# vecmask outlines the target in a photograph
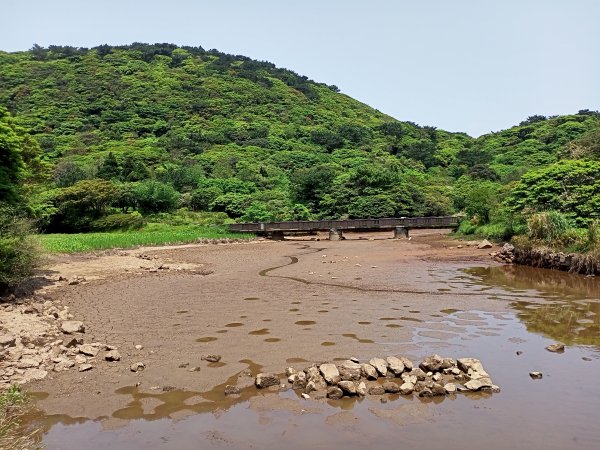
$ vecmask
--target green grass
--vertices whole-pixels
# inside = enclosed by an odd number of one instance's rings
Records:
[[[5,391],[0,393],[0,448],[20,450],[39,448],[34,442],[33,437],[34,432],[22,430],[20,420],[28,401],[27,395],[23,392],[19,386],[13,385]]]
[[[169,226],[162,224],[149,224],[145,229],[120,232],[110,232],[67,234],[43,234],[37,235],[41,248],[50,253],[73,253],[116,248],[130,248],[138,246],[178,244],[194,242],[201,238],[210,239],[228,238],[233,239],[252,239],[254,235],[233,233],[229,232],[225,227]]]

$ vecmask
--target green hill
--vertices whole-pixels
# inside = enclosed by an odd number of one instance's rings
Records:
[[[485,222],[493,219],[499,197],[527,170],[541,168],[567,157],[589,157],[599,123],[598,113],[586,111],[574,115],[549,118],[534,116],[516,127],[477,138],[396,120],[339,92],[336,86],[328,86],[269,63],[198,47],[137,43],[126,46],[102,46],[91,49],[53,46],[14,53],[0,52],[0,107],[9,111],[12,117],[5,120],[19,136],[26,131],[40,147],[32,146],[29,138],[20,180],[30,213],[46,231],[106,229],[139,222],[138,212],[146,216],[182,209],[223,213],[236,220],[281,220],[326,217],[368,217],[449,214],[463,210]]]

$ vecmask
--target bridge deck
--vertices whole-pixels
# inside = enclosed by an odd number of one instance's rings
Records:
[[[416,228],[454,228],[458,226],[460,218],[453,216],[444,216],[440,217],[387,218],[373,219],[334,220],[302,221],[271,222],[230,224],[229,227],[232,232],[249,232],[259,234],[264,234],[276,232],[307,232],[326,231],[331,229],[342,230],[367,231],[386,230],[392,230],[397,227]]]

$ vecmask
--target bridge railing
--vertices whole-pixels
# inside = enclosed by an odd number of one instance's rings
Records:
[[[277,231],[286,232],[298,231],[300,232],[323,231],[331,229],[346,230],[363,230],[392,229],[398,226],[404,226],[408,228],[439,228],[448,227],[450,228],[458,226],[461,217],[451,216],[433,217],[393,218],[369,219],[330,220],[310,221],[295,221],[273,222],[247,223],[229,224],[230,231],[239,232],[245,232],[264,233]]]

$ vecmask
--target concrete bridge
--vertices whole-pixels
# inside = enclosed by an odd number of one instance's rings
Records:
[[[344,240],[343,231],[382,231],[389,230],[394,232],[394,238],[409,238],[409,229],[420,228],[424,229],[447,228],[457,228],[461,217],[453,216],[442,216],[440,217],[428,217],[365,219],[339,220],[297,221],[275,222],[245,223],[229,224],[230,231],[241,233],[247,232],[270,237],[279,240],[283,239],[286,234],[311,234],[321,231],[329,231],[329,240]]]

